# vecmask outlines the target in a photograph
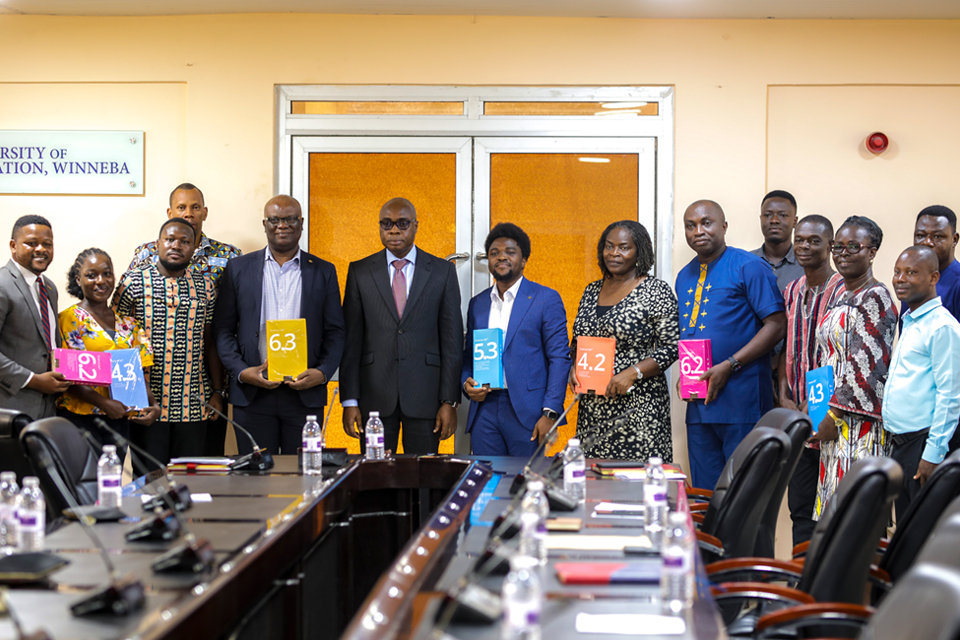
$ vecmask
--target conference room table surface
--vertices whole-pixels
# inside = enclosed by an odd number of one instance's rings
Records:
[[[159,477],[140,478],[124,490],[123,511],[133,517],[117,523],[98,523],[95,528],[120,573],[133,575],[144,583],[148,597],[144,608],[123,618],[101,615],[79,618],[71,616],[69,606],[110,579],[101,558],[78,523],[70,523],[47,535],[46,549],[71,562],[42,585],[9,587],[6,597],[28,634],[42,628],[53,638],[143,638],[184,637],[194,621],[212,633],[187,633],[190,637],[226,637],[236,625],[232,612],[213,597],[237,581],[263,579],[263,568],[252,561],[262,555],[266,567],[278,553],[299,554],[334,521],[333,514],[352,507],[340,503],[357,500],[358,492],[342,493],[342,488],[359,476],[367,484],[361,489],[383,499],[384,491],[429,484],[436,495],[451,494],[430,500],[431,511],[413,519],[408,540],[398,540],[396,559],[379,568],[366,586],[336,632],[346,638],[424,638],[435,632],[434,617],[444,612],[442,595],[472,570],[487,545],[493,522],[510,503],[509,486],[524,461],[512,458],[442,457],[417,458],[402,456],[388,464],[351,461],[341,469],[325,469],[324,477],[300,475],[295,456],[276,456],[276,468],[262,475],[203,474],[175,476],[198,498],[184,516],[194,536],[209,539],[215,557],[214,566],[203,574],[156,574],[149,566],[172,543],[125,541],[124,534],[150,514],[142,512],[141,498],[166,483]],[[540,570],[545,598],[542,620],[543,638],[614,639],[618,636],[577,632],[579,614],[629,613],[656,616],[660,613],[658,584],[604,585],[563,585],[554,572],[556,562],[625,560],[624,551],[551,550],[548,566]],[[404,603],[404,618],[395,625],[364,626],[364,619],[389,595],[391,575],[417,550],[418,535],[436,537],[430,528],[454,493],[465,496],[469,509],[440,540],[445,550],[430,575]],[[571,512],[550,514],[583,519],[579,536],[628,536],[642,541],[642,519],[627,517],[595,517],[592,510],[600,500],[642,504],[642,484],[601,478],[588,472],[587,503]],[[713,639],[726,636],[698,560],[698,596],[692,608],[683,613],[684,627],[680,635],[647,635],[653,637]],[[476,625],[452,623],[445,630],[448,635],[464,640],[499,637],[499,623]],[[503,575],[490,575],[477,579],[479,585],[499,594]],[[0,639],[17,637],[8,616],[0,619]],[[470,491],[469,470],[481,477],[477,462],[489,479]],[[457,482],[427,480],[446,467]],[[674,488],[671,495],[675,505],[685,509],[685,497]],[[343,521],[368,538],[360,519]],[[389,510],[375,506],[361,516],[381,515]],[[655,555],[629,557],[642,562],[659,562]],[[633,628],[623,636],[642,635],[643,629]],[[393,515],[408,516],[407,509],[399,507]],[[336,574],[333,579],[347,581],[350,576]],[[305,631],[296,636],[317,637]]]

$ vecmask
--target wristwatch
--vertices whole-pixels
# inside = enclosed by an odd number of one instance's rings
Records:
[[[442,400],[442,404],[446,404],[451,406],[454,410],[458,409],[461,403],[456,401]]]
[[[832,409],[828,409],[828,415],[834,420],[835,426],[838,430],[842,428],[845,423],[844,419],[839,418],[833,413]]]
[[[733,373],[737,372],[741,370],[743,366],[741,362],[739,362],[733,355],[726,360],[730,363]]]
[[[542,410],[542,416],[547,418],[552,421],[556,421],[559,417],[560,413],[550,409],[546,408]]]

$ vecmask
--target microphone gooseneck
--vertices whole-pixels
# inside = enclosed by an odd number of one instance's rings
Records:
[[[239,457],[235,462],[230,465],[230,469],[236,471],[265,471],[273,468],[275,464],[271,454],[265,449],[261,449],[250,432],[231,419],[223,412],[218,409],[208,402],[206,406],[229,424],[242,433],[248,438],[252,446],[252,453]]]

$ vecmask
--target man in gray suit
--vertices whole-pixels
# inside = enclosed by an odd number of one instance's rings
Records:
[[[370,411],[379,411],[384,424],[384,448],[395,451],[402,424],[404,453],[436,453],[441,439],[450,438],[457,426],[456,408],[459,404],[463,335],[459,288],[455,268],[451,263],[418,249],[414,244],[418,222],[414,205],[404,198],[393,198],[380,211],[380,239],[386,249],[350,264],[345,289],[343,309],[346,331],[346,341],[340,371],[344,429],[349,436],[356,437]]]
[[[53,237],[51,223],[41,216],[27,215],[18,219],[14,226],[10,243],[12,258],[0,272],[0,406],[22,412],[37,420],[55,415],[55,395],[66,391],[70,384],[64,380],[62,374],[49,371],[51,350],[61,344],[57,325],[57,289],[51,280],[41,275],[49,266],[53,258]]]

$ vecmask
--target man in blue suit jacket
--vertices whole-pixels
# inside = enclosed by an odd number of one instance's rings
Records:
[[[306,416],[311,413],[320,416],[327,401],[326,383],[338,368],[344,348],[344,323],[335,266],[298,248],[303,224],[300,206],[296,199],[281,195],[271,199],[265,206],[263,223],[267,238],[268,248],[229,260],[221,277],[214,318],[213,329],[220,357],[229,375],[229,392],[236,422],[253,433],[259,445],[273,453],[296,454]],[[305,318],[307,331],[308,368],[292,381],[279,382],[266,379],[266,321]],[[250,444],[245,438],[237,437],[240,453],[250,452]]]
[[[465,394],[471,401],[466,430],[470,433],[473,453],[477,455],[530,456],[536,449],[539,441],[548,431],[562,410],[571,363],[565,311],[560,295],[553,290],[523,278],[523,271],[530,254],[530,239],[523,230],[511,223],[500,223],[491,230],[485,242],[489,269],[496,284],[474,297],[469,303],[466,343],[463,359],[462,383]],[[473,377],[473,329],[502,328],[504,332],[502,360],[504,375],[504,390],[495,390],[477,385]]]

